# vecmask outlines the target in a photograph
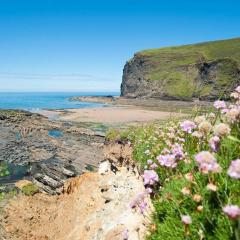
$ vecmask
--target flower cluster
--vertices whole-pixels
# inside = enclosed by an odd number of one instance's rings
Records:
[[[153,185],[159,181],[157,173],[153,170],[145,170],[143,176],[144,181],[144,185]]]
[[[236,179],[240,179],[240,159],[239,159],[232,161],[227,173],[228,173],[229,176]]]
[[[217,162],[215,158],[210,152],[206,151],[203,151],[195,155],[195,159],[198,164],[200,171],[204,173],[214,172],[216,173],[221,171],[221,167],[220,166]]]
[[[228,205],[223,208],[223,212],[230,218],[234,220],[240,217],[240,207],[239,207],[235,205]]]
[[[225,227],[228,231],[229,237],[234,231],[234,224],[240,217],[239,196],[240,188],[240,97],[240,86],[238,86],[231,95],[233,99],[232,103],[221,100],[214,101],[215,112],[200,115],[191,120],[177,121],[169,122],[166,127],[160,126],[150,127],[141,132],[140,137],[132,144],[140,147],[134,152],[135,158],[143,162],[144,171],[142,175],[145,187],[145,191],[137,196],[131,204],[132,208],[138,207],[143,214],[146,209],[148,196],[157,198],[157,206],[156,211],[159,211],[159,216],[167,214],[171,215],[166,222],[167,230],[170,223],[178,228],[178,224],[172,219],[177,218],[176,213],[179,213],[177,220],[182,222],[184,229],[185,236],[192,234],[191,239],[196,239],[200,236],[201,239],[214,239],[217,237],[205,230],[209,226],[204,226],[204,222],[199,223],[202,219],[207,218],[206,225],[209,220],[217,224],[223,216],[226,221],[232,220],[230,224],[226,224]],[[160,219],[158,225],[165,225],[165,219]],[[206,216],[212,212],[215,213],[211,216]],[[222,226],[217,226],[220,230]],[[175,208],[169,211],[169,208]],[[194,227],[188,226],[192,224]]]
[[[183,121],[180,125],[180,126],[184,132],[191,133],[192,133],[193,129],[197,128],[196,127],[196,124],[194,122],[187,120]]]

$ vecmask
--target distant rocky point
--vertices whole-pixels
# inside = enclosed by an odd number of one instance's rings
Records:
[[[79,101],[84,102],[101,103],[111,103],[115,101],[116,99],[117,98],[110,95],[108,96],[79,96],[73,97],[68,100],[73,101]]]
[[[123,78],[121,88],[121,96],[128,98],[153,98],[173,100],[191,100],[195,99],[204,100],[213,100],[219,98],[227,99],[230,93],[236,86],[240,84],[240,38],[235,39],[207,42],[198,44],[147,50],[136,53],[133,58],[126,63],[123,72]]]

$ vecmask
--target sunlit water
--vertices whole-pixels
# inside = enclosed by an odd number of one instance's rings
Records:
[[[37,111],[43,109],[65,109],[80,108],[93,107],[104,106],[100,103],[93,103],[74,101],[70,101],[69,98],[76,96],[104,96],[108,95],[117,96],[120,94],[119,93],[113,92],[91,92],[85,93],[81,92],[77,93],[6,93],[0,92],[0,109],[17,109],[33,111]]]

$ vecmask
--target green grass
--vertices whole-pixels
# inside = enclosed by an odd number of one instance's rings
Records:
[[[137,53],[136,56],[143,58],[147,62],[147,66],[145,74],[145,78],[151,81],[161,81],[166,93],[171,97],[186,99],[192,98],[194,95],[201,97],[207,96],[211,91],[211,86],[200,86],[195,83],[197,75],[197,67],[192,67],[199,63],[215,61],[216,60],[223,61],[218,68],[219,68],[219,73],[216,77],[216,85],[221,91],[224,86],[227,89],[231,88],[231,84],[239,80],[238,71],[240,64],[240,38],[209,42],[190,45],[145,50]]]
[[[10,173],[8,167],[6,163],[0,163],[0,177],[4,177],[9,175]]]
[[[32,196],[37,193],[39,192],[39,188],[34,184],[32,183],[30,183],[28,184],[21,189],[21,190],[24,194],[28,196]]]

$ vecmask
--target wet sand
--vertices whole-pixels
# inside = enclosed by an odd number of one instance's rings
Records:
[[[46,111],[48,110],[41,111],[41,114],[51,118],[51,116],[59,117],[57,118],[60,120],[66,121],[81,122],[105,123],[108,124],[124,123],[141,122],[148,122],[156,120],[163,120],[171,118],[185,116],[181,113],[162,111],[156,111],[149,109],[145,109],[137,107],[131,106],[108,106],[110,107],[93,108],[71,109],[66,110],[62,111],[61,110],[51,111]]]

